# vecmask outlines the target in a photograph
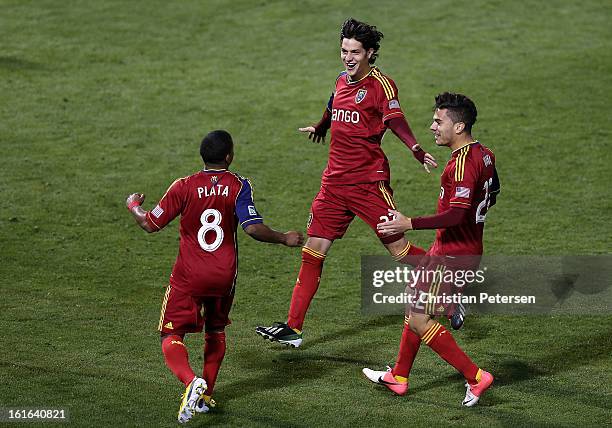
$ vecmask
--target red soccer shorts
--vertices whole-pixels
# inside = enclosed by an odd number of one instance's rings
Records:
[[[402,238],[403,234],[384,236],[377,231],[376,225],[388,218],[389,210],[396,209],[392,191],[387,182],[378,182],[347,185],[323,185],[312,203],[307,232],[308,236],[324,238],[332,241],[343,237],[349,225],[356,215],[369,225],[384,244],[392,243]]]
[[[416,280],[408,285],[414,290],[410,304],[410,312],[425,314],[432,316],[446,316],[453,311],[454,307],[466,288],[468,284],[476,280],[476,272],[480,258],[479,256],[462,256],[456,257],[433,255],[428,253],[414,270]]]
[[[231,309],[234,295],[233,293],[227,296],[221,297],[204,297],[192,296],[175,289],[170,285],[168,285],[163,300],[158,330],[165,334],[179,334],[201,332],[205,324],[207,331],[221,329],[230,324],[229,313]]]

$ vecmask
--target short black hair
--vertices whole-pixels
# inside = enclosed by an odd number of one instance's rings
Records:
[[[437,109],[447,109],[449,112],[449,117],[452,119],[453,123],[463,122],[465,125],[465,131],[470,132],[477,118],[477,110],[473,101],[465,95],[457,93],[445,92],[435,96],[435,102],[434,111]]]
[[[344,38],[350,39],[354,39],[362,43],[363,46],[366,51],[371,48],[375,50],[369,60],[369,64],[374,64],[378,56],[378,51],[380,47],[380,41],[384,36],[382,32],[378,31],[376,27],[363,22],[358,21],[352,18],[348,18],[342,25],[340,35],[340,42],[341,44]]]
[[[226,130],[216,130],[207,134],[202,141],[200,147],[200,154],[204,163],[216,164],[223,163],[228,154],[232,153],[233,147],[233,141],[231,136]]]

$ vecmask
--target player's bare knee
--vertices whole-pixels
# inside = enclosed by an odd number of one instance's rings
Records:
[[[386,248],[393,257],[398,256],[406,247],[408,242],[405,238],[404,236],[396,241],[389,243],[385,244]]]
[[[418,335],[421,336],[426,333],[427,329],[427,325],[430,319],[431,318],[425,315],[423,316],[411,316],[409,322],[409,326],[412,331]]]
[[[329,250],[333,242],[333,241],[324,238],[314,237],[308,237],[304,246],[312,250],[316,251],[325,255]]]

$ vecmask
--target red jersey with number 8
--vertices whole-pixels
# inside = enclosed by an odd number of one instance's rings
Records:
[[[436,231],[436,238],[428,254],[435,255],[483,255],[483,244],[482,239],[485,219],[490,203],[495,165],[495,157],[491,150],[476,141],[452,152],[451,158],[447,164],[441,177],[441,186],[438,204],[437,213],[442,213],[452,207],[456,207],[469,210],[468,220],[460,225]]]
[[[262,223],[262,218],[257,211],[253,199],[251,182],[245,178],[226,170],[204,170],[193,175],[175,180],[155,207],[146,213],[147,220],[155,231],[159,231],[180,214],[180,239],[179,252],[170,277],[171,286],[189,295],[219,297],[229,295],[233,290],[237,274],[237,248],[236,235],[237,225],[241,224],[243,228],[251,224]]]

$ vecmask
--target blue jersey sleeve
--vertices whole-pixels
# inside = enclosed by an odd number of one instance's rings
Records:
[[[235,211],[239,221],[243,229],[249,225],[263,223],[263,219],[256,209],[253,197],[253,192],[251,182],[246,178],[241,178],[242,186],[237,198]]]

